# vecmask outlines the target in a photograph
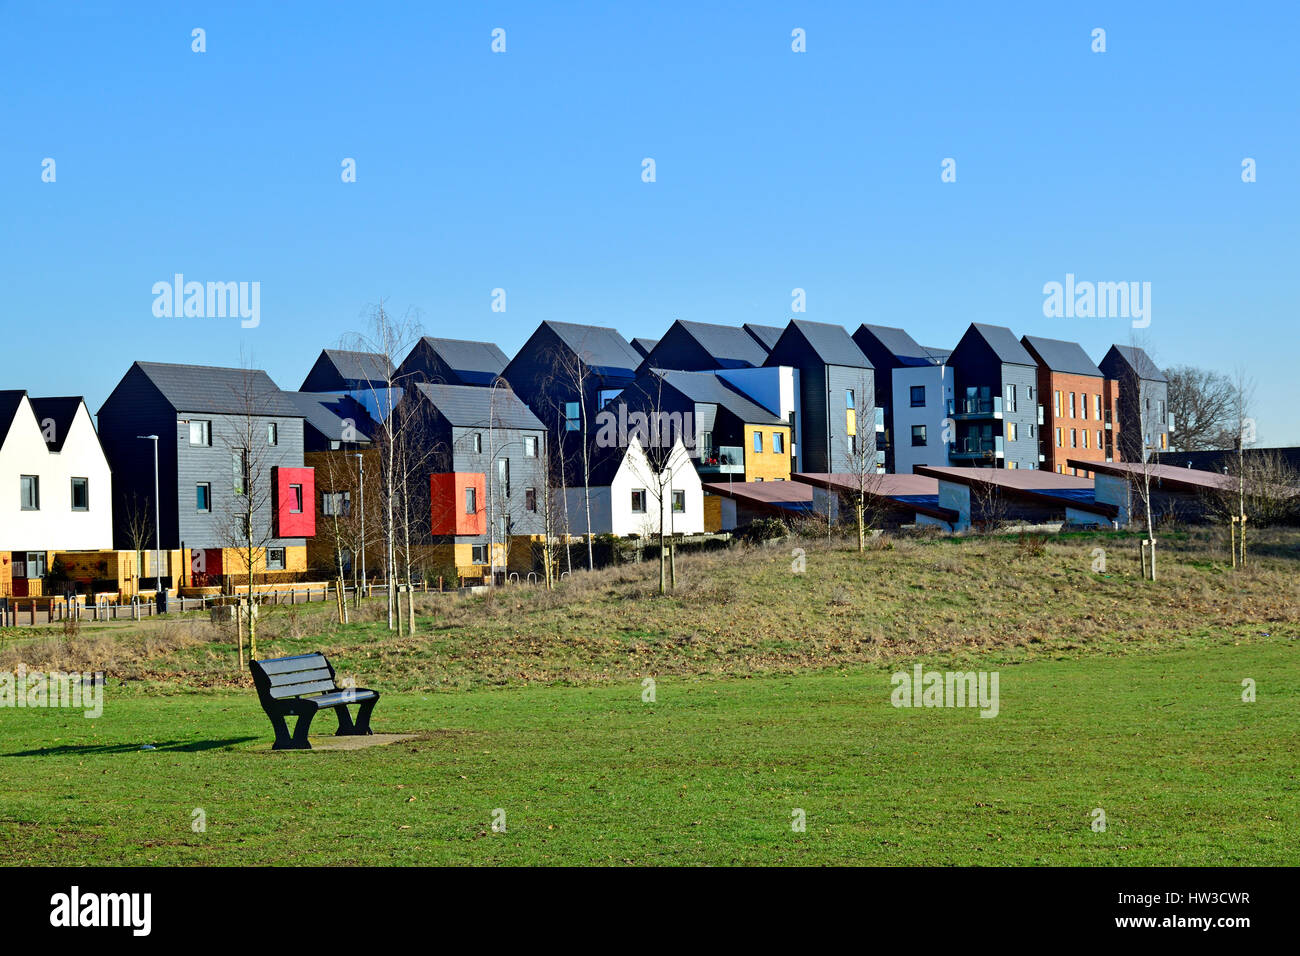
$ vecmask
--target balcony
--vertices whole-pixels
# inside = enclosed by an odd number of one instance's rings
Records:
[[[1041,427],[1044,423],[1044,406],[1041,404],[1037,404],[1037,424]]]
[[[739,446],[720,446],[716,449],[703,451],[697,463],[697,470],[700,475],[735,474],[744,475],[744,455],[743,448]]]
[[[881,433],[885,431],[885,411],[883,407],[877,406],[875,409],[875,429],[877,433]]]
[[[954,460],[968,460],[1005,458],[1004,439],[1001,435],[991,437],[965,437],[949,443],[949,457]]]
[[[1110,431],[1113,427],[1112,419],[1113,415],[1113,411],[1107,408],[1104,412],[1104,428]]]
[[[984,419],[988,418],[1003,419],[1003,400],[1000,395],[988,398],[960,398],[955,400],[952,416],[954,420],[961,420]]]

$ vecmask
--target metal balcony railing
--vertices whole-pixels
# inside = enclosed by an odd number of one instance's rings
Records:
[[[1003,436],[983,437],[961,437],[949,443],[949,455],[953,458],[996,458],[1005,456]]]

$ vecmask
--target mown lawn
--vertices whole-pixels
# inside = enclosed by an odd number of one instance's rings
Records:
[[[945,864],[1295,864],[1300,862],[1300,753],[1300,641],[1276,632],[1252,640],[1000,665],[1000,716],[983,720],[974,709],[896,709],[890,705],[890,669],[864,664],[827,671],[750,678],[659,679],[654,703],[643,702],[640,681],[386,694],[376,712],[375,730],[421,732],[416,742],[348,752],[271,753],[269,725],[250,691],[133,691],[111,677],[103,717],[93,721],[67,710],[0,710],[0,841],[7,864]],[[1241,701],[1243,677],[1257,681],[1258,701]],[[1090,828],[1094,807],[1108,815],[1105,833]],[[794,809],[806,811],[806,833],[790,829]],[[195,808],[206,811],[206,833],[190,829]],[[505,833],[490,829],[496,808],[505,810]]]

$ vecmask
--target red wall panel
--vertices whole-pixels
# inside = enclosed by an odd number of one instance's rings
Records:
[[[314,537],[315,528],[314,469],[310,467],[277,467],[272,467],[272,482],[274,490],[274,536],[280,538]],[[302,494],[301,511],[296,514],[293,509],[296,503],[292,487],[296,485],[301,486]]]
[[[481,473],[444,473],[430,475],[431,509],[431,532],[436,535],[480,535],[486,532],[485,499],[485,475]],[[475,491],[475,510],[473,514],[466,512],[466,490],[473,487]]]

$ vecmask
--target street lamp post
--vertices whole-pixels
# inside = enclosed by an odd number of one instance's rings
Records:
[[[161,594],[160,529],[159,473],[158,460],[158,442],[160,437],[156,434],[137,436],[140,440],[149,440],[153,442],[154,458],[155,486],[155,587],[157,593]]]

